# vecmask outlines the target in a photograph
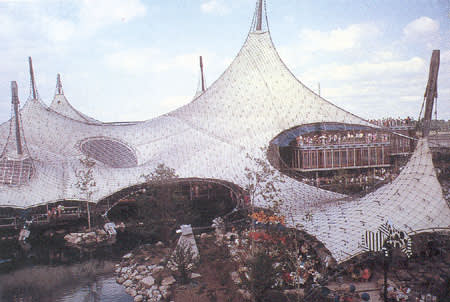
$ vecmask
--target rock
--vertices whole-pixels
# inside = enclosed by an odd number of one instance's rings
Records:
[[[209,237],[207,233],[201,233],[200,237],[201,239],[205,239]]]
[[[142,302],[144,299],[145,298],[141,295],[136,295],[134,298],[134,302]]]
[[[142,280],[142,279],[145,277],[141,275],[137,275],[137,277],[136,275],[134,279],[138,281]]]
[[[131,277],[127,274],[123,274],[122,276],[124,280],[126,280],[130,278]]]
[[[126,273],[128,269],[128,267],[124,266],[126,267],[122,267],[121,269],[121,273]]]
[[[191,273],[191,279],[194,279],[202,277],[201,276],[201,274],[197,273]]]
[[[138,267],[136,268],[138,272],[142,272],[148,269],[147,268],[145,265],[138,265],[140,266],[136,266]]]
[[[132,253],[129,253],[125,255],[121,258],[128,259],[130,258],[134,255]]]
[[[176,282],[175,278],[171,275],[170,276],[165,278],[161,281],[161,285],[164,286],[169,286],[175,283]]]
[[[80,244],[82,242],[82,238],[78,237],[74,238],[74,239],[71,243],[75,244],[76,245]]]
[[[249,291],[247,290],[242,289],[238,289],[238,293],[240,293],[244,300],[251,300],[252,297]]]
[[[248,272],[248,268],[245,266],[240,266],[238,270],[240,272]]]
[[[230,275],[231,278],[234,283],[237,284],[237,285],[242,283],[242,281],[239,276],[239,273],[237,272],[231,272]]]
[[[117,277],[119,278],[116,278],[116,282],[119,284],[122,284],[125,280],[125,279],[121,277]]]
[[[140,284],[146,288],[149,288],[155,284],[155,280],[152,276],[148,276],[144,278],[140,281]]]
[[[129,294],[133,297],[135,297],[137,294],[136,290],[132,288],[131,290],[130,288]]]
[[[225,234],[225,238],[230,241],[231,240],[235,240],[233,239],[238,238],[238,234],[230,232],[229,232]]]
[[[107,235],[106,231],[102,230],[103,229],[98,229],[97,231],[96,229],[96,234],[100,236],[106,236]]]
[[[164,299],[168,299],[166,298],[170,297],[171,293],[168,289],[167,291],[162,292],[162,295]]]
[[[126,280],[122,285],[126,287],[130,287],[133,283],[132,280]]]
[[[152,269],[152,273],[153,273],[155,274],[160,272],[164,270],[164,267],[162,266],[157,266]]]
[[[164,247],[164,243],[162,241],[158,241],[156,244],[157,247]]]
[[[82,235],[83,240],[84,239],[92,239],[96,237],[96,233],[94,232],[89,232]]]
[[[88,245],[92,244],[97,242],[97,239],[95,238],[90,238],[86,239],[84,243]]]

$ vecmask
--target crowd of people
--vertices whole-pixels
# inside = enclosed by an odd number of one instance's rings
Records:
[[[389,142],[389,134],[385,133],[354,131],[349,131],[341,133],[320,133],[316,134],[312,133],[308,135],[300,135],[295,138],[294,144],[298,147],[306,146],[310,146],[346,144],[365,144],[377,142]]]
[[[415,121],[409,116],[405,118],[394,118],[390,117],[381,119],[373,119],[369,120],[369,122],[378,126],[383,127],[392,127],[411,126],[415,126]]]
[[[377,169],[359,173],[360,174],[340,175],[329,176],[313,177],[314,178],[302,177],[300,180],[304,183],[315,186],[322,187],[327,187],[335,185],[358,185],[364,187],[369,186],[379,182],[385,183],[390,182],[397,177],[397,174],[392,172],[388,169],[382,168]]]

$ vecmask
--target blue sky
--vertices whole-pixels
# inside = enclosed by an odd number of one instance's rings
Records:
[[[30,95],[27,57],[32,55],[39,94],[44,103],[50,104],[55,90],[56,73],[61,73],[65,95],[74,107],[86,114],[103,121],[145,120],[170,111],[190,101],[195,93],[199,82],[198,56],[203,55],[207,85],[217,79],[238,52],[248,33],[256,0],[76,0],[0,0],[0,122],[6,121],[10,115],[10,81],[17,80],[22,105]],[[282,58],[297,78],[316,91],[320,81],[322,96],[339,106],[368,119],[386,116],[418,117],[428,76],[429,60],[433,49],[441,49],[441,63],[439,77],[438,119],[450,119],[450,0],[375,0],[370,1],[328,0],[305,1],[295,0],[267,0],[269,26],[273,40]]]

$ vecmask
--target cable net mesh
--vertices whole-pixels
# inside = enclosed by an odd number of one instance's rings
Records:
[[[245,188],[248,183],[245,168],[257,168],[256,163],[245,155],[269,161],[261,149],[282,132],[300,125],[318,123],[339,123],[379,128],[334,105],[313,92],[295,78],[278,56],[268,31],[256,30],[250,32],[241,50],[222,76],[192,102],[163,116],[140,123],[96,123],[78,118],[67,104],[56,111],[58,106],[48,107],[36,100],[29,100],[22,109],[23,127],[31,161],[22,161],[19,165],[5,155],[14,154],[11,143],[11,127],[0,125],[0,138],[5,150],[0,160],[0,193],[1,205],[24,208],[59,200],[70,199],[85,200],[85,194],[77,188],[77,171],[84,168],[79,160],[86,155],[96,160],[93,172],[96,184],[93,188],[91,201],[96,202],[122,189],[144,182],[142,175],[150,173],[160,164],[173,168],[180,178],[200,178],[221,180]],[[393,182],[360,199],[349,199],[345,195],[328,191],[279,175],[283,182],[275,184],[281,190],[280,199],[284,202],[282,210],[291,226],[302,228],[322,241],[339,262],[364,251],[359,245],[363,232],[376,230],[387,218],[410,234],[436,228],[449,228],[450,210],[442,195],[441,188],[436,178],[427,141],[421,140],[408,164]],[[255,204],[264,207],[270,206],[265,200],[256,197]],[[22,186],[7,186],[9,179],[15,179]]]
[[[132,149],[124,144],[110,139],[104,138],[98,138],[96,139],[91,139],[85,142],[81,145],[81,149],[84,154],[105,164],[111,167],[116,168],[124,168],[133,167],[137,165],[137,159]]]
[[[0,159],[0,183],[10,185],[22,185],[27,183],[31,178],[33,174],[33,164],[31,158],[27,158],[22,160],[18,160],[10,159],[4,157]]]

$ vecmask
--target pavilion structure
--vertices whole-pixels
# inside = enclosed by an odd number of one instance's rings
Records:
[[[409,162],[393,182],[360,199],[353,199],[341,194],[324,190],[298,181],[278,171],[277,158],[283,134],[290,129],[304,129],[305,125],[333,125],[376,132],[381,131],[379,127],[331,103],[308,88],[291,73],[279,56],[271,39],[264,0],[258,0],[251,28],[242,47],[230,65],[219,78],[186,105],[159,117],[141,122],[117,123],[103,123],[83,114],[71,106],[64,94],[59,76],[55,95],[50,107],[43,103],[38,96],[32,71],[33,94],[19,110],[16,86],[12,86],[12,118],[0,126],[0,207],[27,208],[64,200],[86,200],[86,195],[77,186],[77,172],[85,168],[80,159],[88,157],[94,160],[93,175],[95,181],[90,201],[96,203],[121,190],[144,182],[142,176],[151,172],[161,163],[174,169],[181,179],[197,179],[230,183],[243,190],[247,185],[246,168],[258,169],[253,157],[269,162],[283,181],[275,184],[281,191],[282,212],[292,226],[301,227],[325,244],[337,261],[343,261],[362,252],[360,236],[367,230],[375,230],[387,220],[409,233],[429,232],[450,228],[450,208],[444,198],[434,170],[427,138],[420,139]],[[257,196],[252,202],[257,206],[268,207],[267,201]],[[261,151],[269,146],[268,152]]]

